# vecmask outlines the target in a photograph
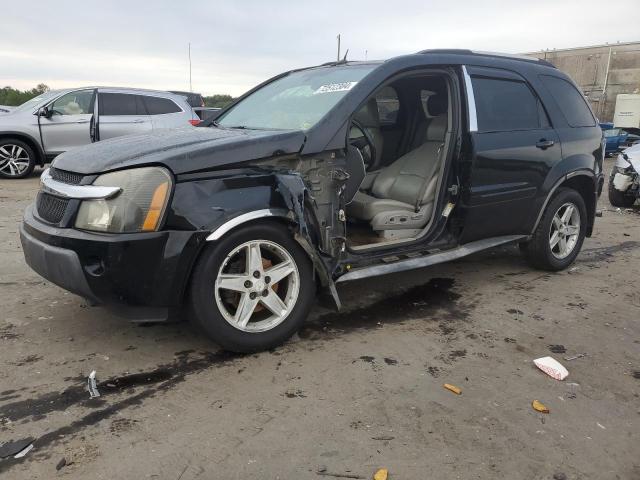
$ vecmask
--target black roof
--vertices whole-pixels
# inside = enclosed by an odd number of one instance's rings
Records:
[[[511,54],[492,52],[473,51],[468,49],[428,49],[417,52],[419,54],[439,54],[462,55],[466,55],[486,57],[507,59],[532,63],[548,66],[553,68],[557,68],[553,64],[545,60],[527,56]]]

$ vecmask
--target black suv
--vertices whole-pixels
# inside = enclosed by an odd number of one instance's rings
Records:
[[[94,302],[117,308],[122,314],[141,321],[169,319],[187,313],[215,341],[230,351],[253,351],[277,346],[301,327],[317,294],[327,291],[340,308],[336,283],[436,264],[501,244],[517,242],[534,267],[559,271],[572,263],[593,227],[597,199],[602,188],[603,136],[592,112],[573,82],[550,64],[540,60],[460,50],[429,50],[385,61],[339,62],[283,73],[254,88],[200,128],[128,137],[79,148],[59,156],[44,174],[35,205],[27,208],[20,234],[26,259],[32,268],[51,281]]]

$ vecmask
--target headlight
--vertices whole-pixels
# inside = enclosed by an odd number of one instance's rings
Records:
[[[101,175],[94,181],[92,185],[121,187],[121,191],[117,196],[108,199],[86,200],[82,202],[74,226],[79,229],[114,233],[131,232],[148,232],[157,230],[167,205],[171,190],[172,182],[172,177],[166,169],[158,167],[145,167],[114,172]]]

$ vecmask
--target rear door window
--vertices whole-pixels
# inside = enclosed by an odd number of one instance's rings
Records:
[[[545,75],[540,76],[542,82],[549,91],[560,108],[568,124],[572,127],[586,127],[595,125],[595,120],[582,94],[570,82],[558,77]]]
[[[522,130],[537,129],[542,127],[545,122],[541,121],[539,114],[540,108],[538,100],[526,83],[514,80],[482,77],[472,77],[473,90],[475,98],[478,126],[479,132],[488,132]]]
[[[169,99],[160,97],[144,96],[144,101],[149,115],[157,115],[175,113],[182,111],[179,106]]]
[[[147,115],[146,111],[139,95],[114,93],[100,93],[100,100],[99,107],[100,115],[105,116],[132,116]]]

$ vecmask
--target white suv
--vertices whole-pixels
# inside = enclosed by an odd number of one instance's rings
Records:
[[[184,97],[167,92],[136,89],[101,87],[49,91],[0,116],[0,178],[23,178],[29,175],[36,165],[43,165],[59,154],[75,147],[128,134],[145,133],[158,129],[185,127],[198,124],[200,120]]]

